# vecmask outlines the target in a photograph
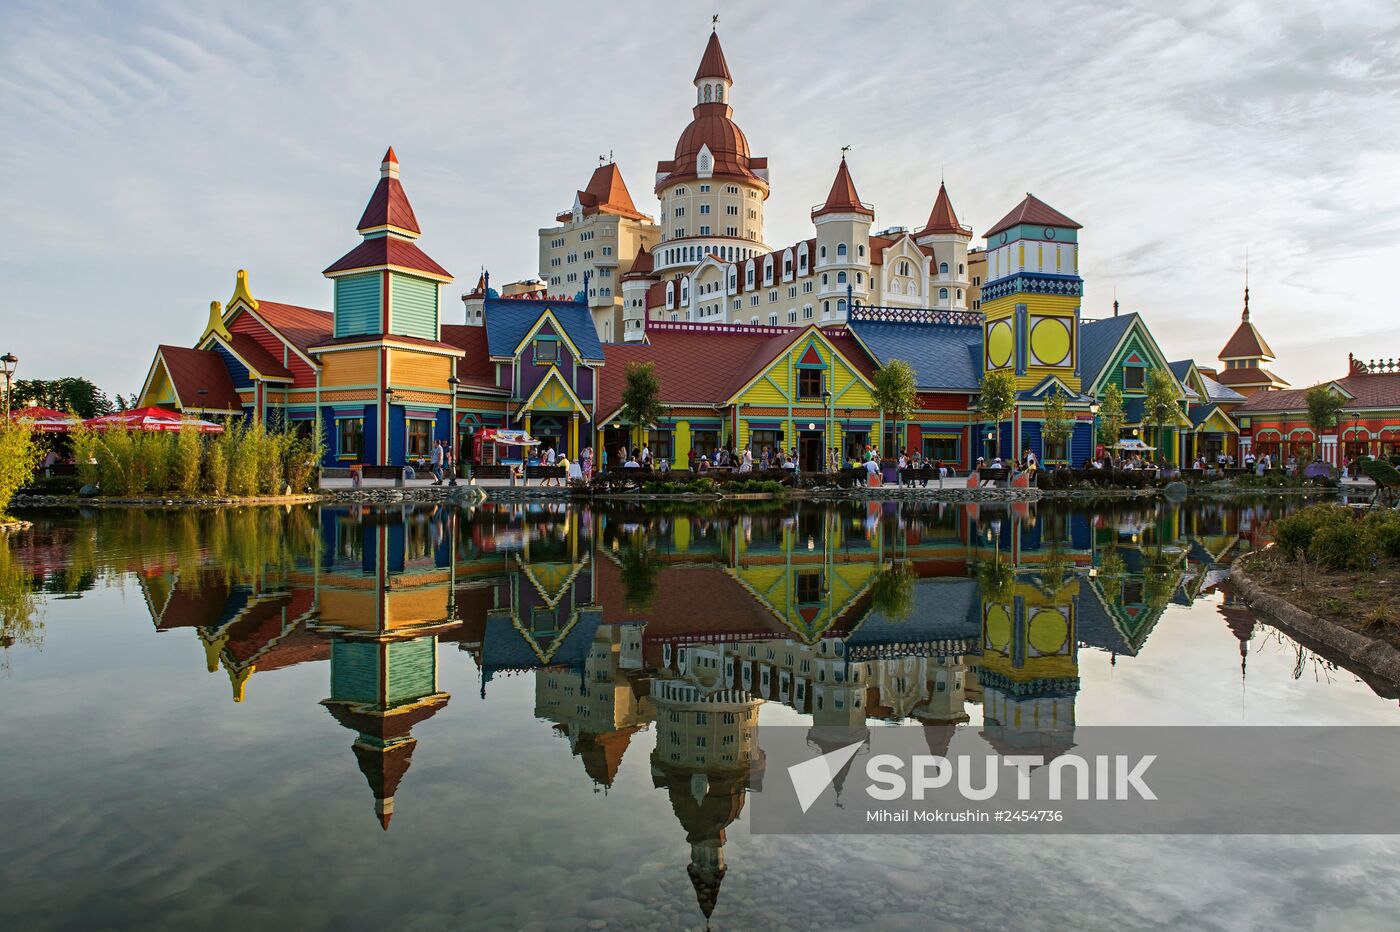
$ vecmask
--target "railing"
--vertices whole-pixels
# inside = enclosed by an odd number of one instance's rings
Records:
[[[1366,374],[1394,373],[1400,372],[1400,360],[1394,359],[1385,359],[1383,358],[1367,361],[1356,360],[1364,370]]]
[[[928,308],[910,308],[856,304],[848,310],[848,319],[852,321],[871,321],[941,325],[981,326],[984,320],[983,313],[974,311]]]

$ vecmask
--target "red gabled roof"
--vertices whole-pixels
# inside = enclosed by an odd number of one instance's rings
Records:
[[[330,312],[282,303],[260,300],[254,313],[278,334],[304,354],[310,355],[310,347],[331,337],[333,332],[333,316]]]
[[[443,324],[441,328],[442,341],[463,350],[466,355],[457,361],[456,376],[465,384],[471,386],[497,388],[495,366],[490,357],[485,326],[470,326],[458,324]]]
[[[971,233],[971,229],[960,224],[952,206],[944,184],[940,181],[940,188],[926,226],[915,235],[930,233]]]
[[[1244,358],[1254,358],[1273,359],[1274,355],[1267,343],[1254,325],[1246,317],[1240,324],[1218,355],[1219,359]]]
[[[1400,408],[1400,372],[1352,374],[1325,384],[1335,384],[1353,397],[1346,399],[1345,405],[1348,410],[1375,408]],[[1235,411],[1245,413],[1295,411],[1303,412],[1307,410],[1306,396],[1309,389],[1288,389],[1255,393]],[[1225,370],[1229,372],[1251,371],[1252,370]]]
[[[242,402],[233,384],[223,357],[214,351],[167,345],[159,345],[158,350],[179,400],[183,406],[219,410],[242,411]],[[201,388],[207,393],[200,395]]]
[[[264,377],[290,380],[294,377],[290,369],[265,349],[248,333],[233,333],[229,343],[234,353]]]
[[[1002,231],[1021,224],[1039,225],[1075,229],[1081,229],[1081,225],[1043,202],[1028,192],[1023,201],[984,235],[990,237]]]
[[[316,344],[312,349],[319,349],[341,345],[382,340],[398,342],[434,349],[459,351],[461,349],[453,344],[407,335],[391,333],[387,334],[361,334],[325,339]]]
[[[398,177],[398,161],[391,146],[382,161],[381,177],[356,227],[361,231],[386,225],[404,230],[416,235],[421,232],[412,208]]]
[[[843,155],[825,203],[811,213],[813,217],[836,212],[852,212],[864,214],[873,218],[874,214],[873,210],[861,202],[849,172],[846,160]]]
[[[730,73],[716,32],[712,31],[693,80],[698,81],[708,78],[719,78],[732,83],[733,79]]]
[[[429,257],[412,242],[390,236],[381,236],[365,240],[340,259],[323,271],[325,275],[356,269],[372,269],[393,266],[451,279],[451,274]]]

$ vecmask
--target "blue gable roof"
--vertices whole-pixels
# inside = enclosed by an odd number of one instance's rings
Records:
[[[881,656],[903,656],[975,653],[979,651],[981,628],[981,600],[979,584],[975,579],[937,579],[921,581],[914,586],[914,606],[909,618],[891,619],[880,610],[872,610],[846,641],[847,660],[856,661]]]
[[[1095,383],[1111,360],[1112,353],[1127,332],[1139,318],[1135,312],[1115,317],[1082,321],[1080,328],[1080,348],[1081,372],[1086,390]]]
[[[579,350],[585,360],[602,362],[603,354],[591,313],[585,304],[574,301],[489,299],[483,302],[489,354],[493,357],[507,357],[513,355],[515,348],[541,317],[548,309],[560,323],[568,337]]]
[[[918,388],[976,391],[980,386],[982,329],[977,326],[876,321],[853,321],[848,326],[882,365],[892,358],[903,359],[914,368]]]

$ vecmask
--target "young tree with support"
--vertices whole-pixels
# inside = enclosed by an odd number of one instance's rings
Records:
[[[913,368],[904,360],[892,357],[876,371],[873,380],[873,396],[876,406],[882,411],[882,417],[892,421],[896,435],[903,438],[900,424],[911,417],[917,405],[917,382]],[[897,450],[889,453],[897,456]]]
[[[995,423],[997,443],[996,455],[1001,455],[1000,444],[1000,425],[1011,414],[1015,405],[1016,379],[1011,369],[997,369],[984,374],[981,384],[978,409],[987,418]]]
[[[654,364],[650,362],[628,362],[625,372],[625,381],[622,393],[620,415],[635,431],[640,431],[643,437],[649,427],[654,426],[665,414],[665,407],[660,401],[660,384],[656,374]]]

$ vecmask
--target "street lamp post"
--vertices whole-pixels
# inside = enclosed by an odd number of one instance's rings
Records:
[[[7,353],[0,357],[0,362],[3,366],[3,372],[5,379],[5,411],[7,418],[11,412],[11,384],[18,360],[14,353]]]
[[[456,413],[457,391],[460,381],[454,374],[447,379],[451,392],[450,440],[452,455],[452,466],[448,485],[456,486],[459,467],[459,445],[458,440],[459,432]]]
[[[1090,398],[1089,411],[1091,415],[1091,427],[1090,448],[1093,455],[1093,459],[1097,460],[1097,419],[1100,409],[1100,405],[1096,397],[1091,394]]]

